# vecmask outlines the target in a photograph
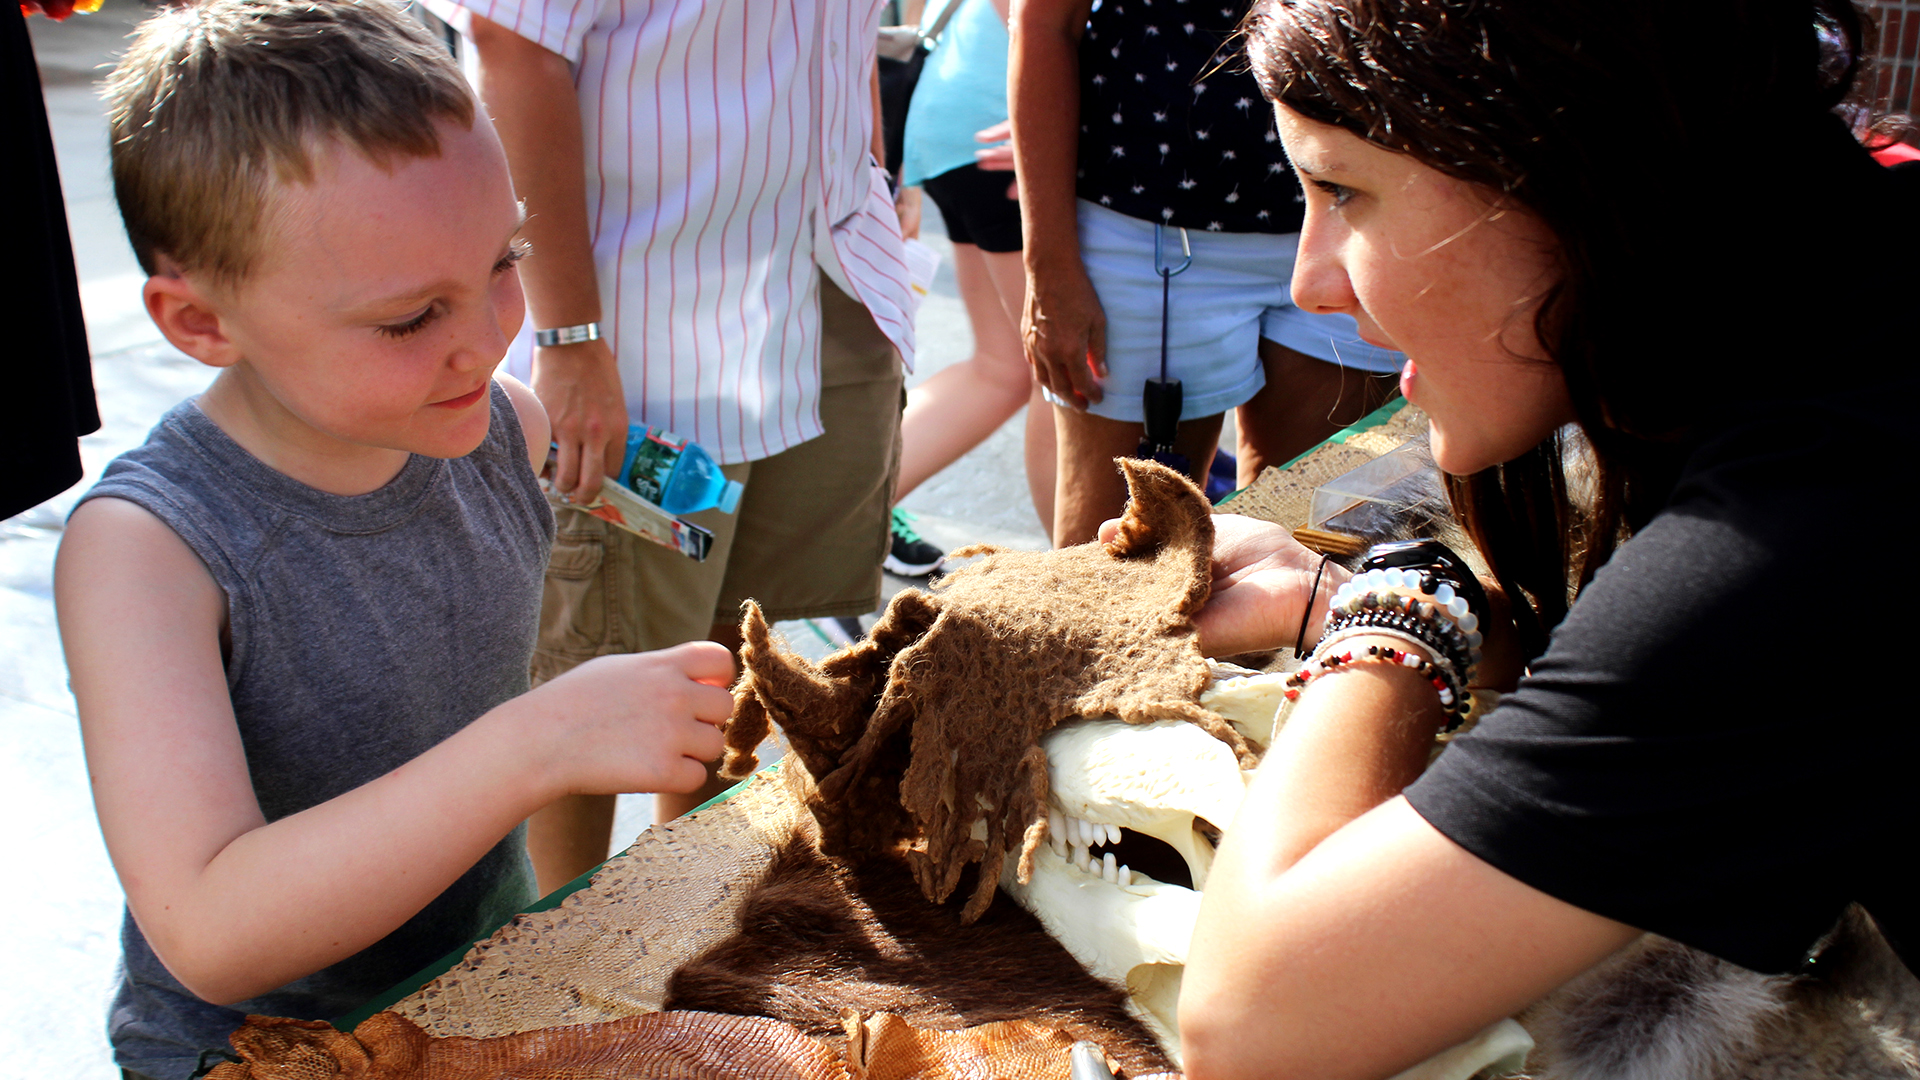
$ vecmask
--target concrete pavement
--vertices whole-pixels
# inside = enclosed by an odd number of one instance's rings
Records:
[[[87,475],[79,486],[0,525],[0,724],[13,750],[0,758],[0,814],[13,821],[18,839],[9,852],[16,927],[0,939],[0,1016],[0,1075],[112,1080],[115,1076],[104,1035],[104,1014],[117,959],[121,893],[97,830],[52,604],[51,570],[64,516],[112,457],[135,445],[168,407],[204,388],[213,373],[163,343],[140,307],[141,275],[119,224],[107,171],[106,126],[95,83],[145,9],[137,0],[107,0],[104,10],[58,23],[29,18],[62,174],[104,428],[81,442]],[[925,536],[946,548],[982,540],[1030,549],[1046,546],[1025,487],[1020,444],[1021,416],[906,500]],[[968,355],[972,340],[949,266],[944,265],[918,321],[923,353],[915,381]],[[615,845],[622,846],[651,821],[651,799],[632,795],[622,800]],[[818,657],[827,644],[803,624],[781,624],[794,647]],[[936,212],[929,202],[926,241],[948,255]]]

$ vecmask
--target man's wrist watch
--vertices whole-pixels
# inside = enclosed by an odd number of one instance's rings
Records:
[[[535,345],[541,347],[549,347],[582,343],[598,340],[602,337],[598,321],[550,329],[537,329],[534,334]]]

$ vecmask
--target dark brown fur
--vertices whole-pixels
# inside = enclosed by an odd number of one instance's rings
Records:
[[[1091,977],[1027,912],[1000,896],[976,922],[964,923],[957,904],[928,904],[904,866],[894,860],[870,860],[852,868],[828,861],[803,832],[788,842],[744,903],[738,932],[677,969],[668,985],[664,1008],[771,1017],[826,1040],[844,1038],[844,1012],[895,1013],[918,1027],[957,1029],[996,1021],[1024,1019],[1097,1042],[1130,1076],[1172,1068],[1149,1033],[1126,1011],[1124,991]]]
[[[777,723],[817,787],[807,804],[820,826],[822,851],[841,859],[904,856],[927,900],[944,901],[969,865],[997,867],[1018,844],[1022,881],[1030,872],[1032,853],[1046,838],[1047,764],[1038,740],[1056,725],[1074,716],[1112,716],[1135,723],[1183,717],[1228,743],[1250,767],[1253,752],[1222,718],[1197,704],[1209,674],[1196,642],[1193,620],[1211,592],[1212,507],[1186,477],[1150,462],[1124,462],[1132,498],[1115,540],[1049,552],[996,552],[949,576],[931,593],[899,593],[867,639],[815,666],[772,645],[762,614],[750,604],[743,623],[742,677],[727,735],[726,775],[742,776],[754,766],[753,750]],[[979,874],[964,917],[977,918],[994,896],[997,874]],[[981,820],[987,827],[984,842],[970,835]]]
[[[1866,913],[1856,905],[1841,919],[1803,975],[1762,976],[1664,938],[1647,935],[1529,1008],[1519,1019],[1537,1041],[1527,1073],[1538,1080],[1821,1080],[1909,1080],[1920,1075],[1920,982],[1907,970]]]

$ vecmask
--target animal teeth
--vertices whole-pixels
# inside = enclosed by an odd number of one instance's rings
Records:
[[[1105,830],[1108,841],[1113,844],[1118,845],[1121,841],[1121,831],[1120,827],[1112,823],[1105,824]]]
[[[1120,866],[1117,871],[1117,877],[1115,883],[1123,887],[1127,887],[1131,885],[1132,881],[1132,873],[1129,867],[1125,866]]]
[[[1118,884],[1118,874],[1115,856],[1112,852],[1108,852],[1103,855],[1102,866],[1102,877],[1110,883]]]
[[[1064,831],[1064,821],[1062,816],[1059,812],[1049,808],[1048,815],[1048,831],[1050,840],[1057,845],[1064,845],[1065,840]]]
[[[1092,862],[1089,850],[1083,846],[1074,848],[1074,863],[1081,871],[1091,873]]]

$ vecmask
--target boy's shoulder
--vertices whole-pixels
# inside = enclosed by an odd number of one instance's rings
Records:
[[[413,455],[398,475],[378,491],[356,496],[330,495],[279,472],[243,448],[190,399],[168,411],[140,445],[115,458],[80,503],[110,497],[135,504],[166,525],[198,555],[224,589],[252,580],[259,561],[282,553],[287,533],[310,531],[351,540],[406,537],[415,544],[439,535],[458,542],[442,529],[407,530],[403,527],[417,518],[471,520],[475,515],[447,507],[451,502],[485,501],[493,528],[516,532],[551,533],[551,513],[526,461],[525,441],[512,394],[496,384],[492,389],[492,421],[486,440],[465,458],[445,460]]]

